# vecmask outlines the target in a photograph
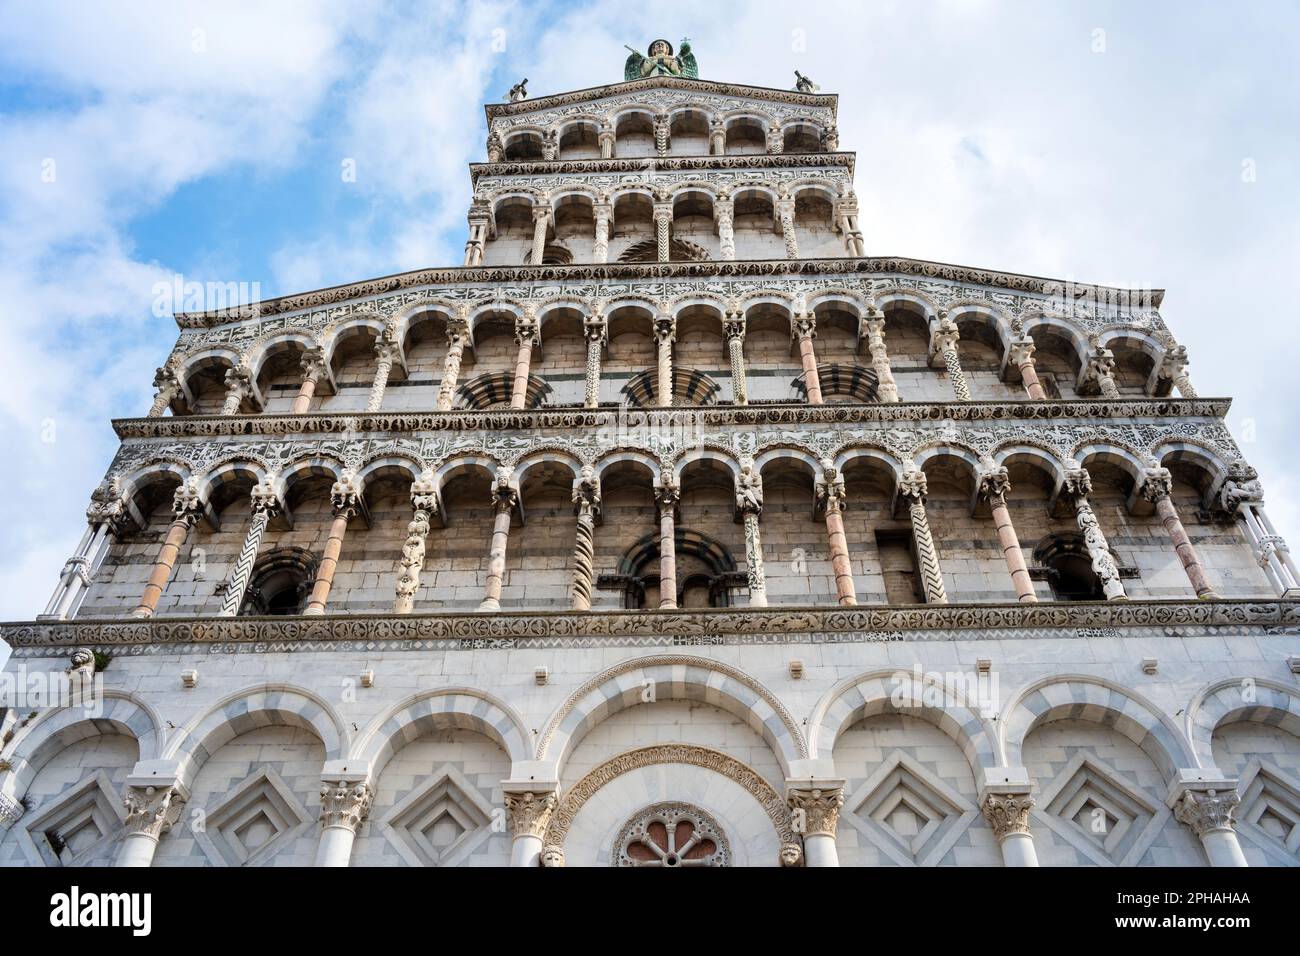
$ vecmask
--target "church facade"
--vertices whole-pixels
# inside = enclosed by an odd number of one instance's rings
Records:
[[[1228,399],[1198,396],[1156,291],[1110,288],[868,253],[854,182],[855,155],[838,145],[836,101],[801,74],[793,91],[699,79],[694,53],[661,40],[628,58],[621,83],[529,99],[523,83],[487,111],[486,161],[473,164],[464,263],[255,303],[247,309],[183,313],[148,416],[113,421],[121,446],[91,498],[86,532],[42,615],[0,627],[12,649],[0,737],[0,864],[14,866],[997,866],[1294,865],[1300,862],[1300,612],[1297,568],[1266,514],[1260,482],[1225,425]],[[73,687],[62,707],[21,696],[33,686]]]

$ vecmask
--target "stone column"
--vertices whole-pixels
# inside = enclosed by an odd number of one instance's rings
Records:
[[[509,469],[499,468],[492,492],[492,505],[495,517],[489,554],[484,598],[479,607],[479,611],[500,611],[500,600],[503,584],[506,556],[512,515],[518,504],[519,490],[512,484]]]
[[[518,348],[514,369],[510,406],[513,410],[526,408],[530,364],[533,348],[539,336],[539,326],[535,314],[527,308],[523,316],[516,321],[515,338]]]
[[[1100,580],[1107,600],[1126,600],[1127,596],[1120,580],[1119,572],[1097,518],[1087,498],[1092,489],[1089,472],[1080,467],[1067,469],[1062,492],[1073,502],[1078,526],[1084,537],[1094,571]]]
[[[780,224],[785,246],[786,259],[799,259],[799,252],[794,222],[795,200],[791,199],[778,199],[776,203],[776,211]]]
[[[653,129],[657,156],[664,157],[669,156],[670,142],[670,121],[667,113],[657,113],[654,118]]]
[[[321,801],[320,814],[321,831],[315,862],[316,867],[349,867],[351,853],[358,829],[369,815],[373,801],[373,792],[365,780],[331,778],[322,781],[320,792]]]
[[[847,255],[851,257],[865,256],[865,246],[859,223],[859,208],[856,196],[851,189],[846,194],[838,199],[835,210],[837,222],[844,238]]]
[[[504,797],[513,839],[510,867],[539,867],[543,839],[552,815],[559,803],[555,787],[544,790],[506,791]]]
[[[147,785],[135,785],[129,780],[124,803],[126,811],[125,832],[115,863],[115,867],[151,867],[161,837],[176,824],[184,810],[187,794],[178,781],[160,779]]]
[[[411,500],[413,508],[413,519],[408,525],[408,534],[403,547],[399,573],[397,578],[394,612],[400,614],[410,613],[413,609],[414,597],[418,589],[424,564],[427,537],[430,531],[432,517],[439,512],[439,502],[432,472],[424,472],[411,486]]]
[[[616,149],[616,134],[611,119],[605,116],[601,121],[597,132],[598,145],[603,159],[610,159],[615,157]]]
[[[203,512],[203,505],[199,497],[197,479],[191,478],[181,484],[174,494],[173,507],[175,517],[169,527],[139,604],[133,612],[133,617],[144,618],[152,616],[170,577],[180,550],[189,532],[197,523]]]
[[[903,473],[898,483],[898,494],[907,502],[919,564],[919,570],[927,604],[944,604],[948,601],[936,547],[932,535],[925,508],[928,485],[927,476],[919,469],[913,467]]]
[[[60,575],[59,581],[44,611],[37,619],[66,620],[83,592],[90,587],[91,577],[114,535],[112,528],[118,519],[111,519],[96,513],[96,504],[92,504],[91,511],[87,513],[88,524],[75,552],[65,563]],[[119,513],[125,509],[119,504]]]
[[[452,408],[464,348],[469,338],[469,329],[466,310],[462,310],[461,316],[448,323],[447,331],[448,339],[448,348],[436,403],[436,411],[448,411]]]
[[[726,154],[726,130],[724,121],[717,117],[711,117],[710,122],[709,133],[710,155],[720,156]]]
[[[258,555],[262,538],[269,521],[283,510],[281,503],[273,488],[271,480],[257,484],[250,493],[252,520],[224,593],[220,616],[233,616],[237,614],[242,604]]]
[[[715,202],[714,215],[719,237],[720,258],[724,261],[734,261],[736,256],[734,229],[734,200],[721,197]]]
[[[474,194],[467,217],[469,228],[469,234],[466,245],[464,266],[475,267],[482,265],[492,217],[491,207],[486,194]]]
[[[674,404],[673,391],[673,371],[672,348],[675,341],[676,327],[675,317],[667,312],[661,312],[656,317],[654,325],[654,334],[657,346],[657,363],[656,402],[659,407],[669,408]]]
[[[755,469],[752,458],[744,457],[741,461],[740,473],[736,485],[736,511],[744,525],[746,548],[746,573],[751,607],[764,607],[768,606],[759,524],[763,503],[761,476]]]
[[[609,242],[609,234],[613,211],[612,204],[606,200],[593,204],[594,224],[593,263],[604,263],[608,262]]]
[[[1174,814],[1177,820],[1191,828],[1200,840],[1212,867],[1244,867],[1248,865],[1240,846],[1235,830],[1236,822],[1232,816],[1241,799],[1235,788],[1222,790],[1208,789],[1197,791],[1185,789],[1174,805]]]
[[[968,384],[961,366],[958,349],[959,331],[955,323],[948,319],[946,312],[939,312],[940,320],[932,332],[931,349],[933,353],[941,354],[956,397],[959,401],[971,401],[971,395]]]
[[[221,415],[238,415],[243,404],[253,396],[253,381],[251,369],[242,364],[228,369],[225,374],[224,379],[227,390]]]
[[[980,497],[988,501],[996,529],[999,542],[1019,600],[1026,603],[1031,603],[1037,600],[1015,529],[1012,523],[1005,497],[1011,488],[1006,467],[994,466],[990,461],[978,475]]]
[[[739,406],[748,405],[746,370],[743,346],[746,328],[744,314],[738,310],[728,310],[723,317],[723,330],[726,340],[732,381],[733,403]]]
[[[551,212],[548,198],[539,198],[533,208],[534,231],[532,247],[530,255],[530,264],[535,265],[543,264],[544,253]]]
[[[503,145],[500,137],[496,130],[489,130],[486,146],[487,158],[489,163],[498,163],[502,161],[504,153]]]
[[[308,603],[302,614],[311,616],[322,615],[325,610],[346,531],[350,520],[358,514],[362,507],[361,489],[354,473],[346,470],[331,488],[331,502],[334,515]]]
[[[1031,336],[1026,335],[1012,342],[1009,351],[1009,361],[1019,369],[1023,385],[1029,398],[1033,400],[1046,400],[1047,395],[1036,373],[1034,354],[1036,346]]]
[[[298,394],[295,399],[290,412],[295,415],[307,413],[311,401],[321,378],[326,373],[326,364],[323,352],[318,348],[313,348],[305,351],[301,360],[304,377]]]
[[[584,407],[590,409],[598,408],[601,377],[601,364],[602,352],[607,341],[608,329],[606,319],[598,309],[583,321],[587,352],[586,354]]]
[[[884,339],[885,319],[883,313],[873,307],[865,322],[867,343],[873,369],[876,373],[878,386],[877,390],[878,400],[882,403],[896,403],[900,400]]]
[[[842,514],[846,499],[844,478],[827,458],[822,460],[823,475],[815,485],[815,507],[823,512],[827,531],[831,563],[836,583],[838,603],[845,606],[857,604],[855,587],[843,523]]]
[[[161,417],[175,399],[184,392],[175,371],[167,366],[157,368],[153,384],[157,391],[146,417]]]
[[[680,501],[680,490],[670,474],[664,476],[662,483],[655,486],[654,490],[659,517],[660,535],[660,590],[659,609],[673,609],[677,608],[676,589],[675,542],[675,512]]]
[[[594,529],[596,519],[600,512],[601,498],[599,482],[591,465],[583,465],[580,477],[575,479],[572,492],[575,514],[577,518],[571,591],[571,607],[575,610],[588,612],[591,608],[591,598],[594,581]]]
[[[1118,399],[1120,395],[1114,379],[1114,373],[1115,361],[1113,353],[1108,349],[1098,346],[1090,357],[1086,373],[1086,379],[1096,385],[1102,397],[1109,399]]]
[[[1157,373],[1157,378],[1171,380],[1172,384],[1183,398],[1198,398],[1197,393],[1191,382],[1187,372],[1188,358],[1185,346],[1179,345],[1173,345],[1168,348],[1161,361]]]
[[[366,412],[374,412],[380,410],[388,381],[398,350],[398,346],[394,339],[392,329],[386,328],[375,345],[376,369],[367,401]]]
[[[670,262],[670,232],[673,219],[673,207],[671,201],[655,201],[653,208],[653,219],[655,231],[657,252],[657,261],[662,262]]]
[[[542,141],[543,160],[548,161],[555,161],[558,157],[559,147],[558,132],[555,128],[551,128],[544,131]]]
[[[809,867],[839,867],[836,846],[836,832],[839,812],[845,800],[842,786],[832,785],[823,788],[801,789],[788,789],[787,802],[791,811],[792,829],[803,836],[804,842],[805,865]]]
[[[1004,864],[1008,867],[1038,867],[1038,862],[1031,832],[1029,815],[1036,803],[1027,791],[1015,792],[1000,792],[992,791],[985,793],[981,802],[981,811],[994,832],[999,844]]]
[[[1172,476],[1167,469],[1160,467],[1146,469],[1140,493],[1146,500],[1153,503],[1165,529],[1173,544],[1187,576],[1199,598],[1209,599],[1218,597],[1210,584],[1201,561],[1184,528],[1171,497],[1172,487]]]
[[[797,342],[804,375],[804,381],[808,405],[823,405],[823,400],[813,342],[816,334],[815,316],[811,313],[796,313],[792,321],[792,330]]]

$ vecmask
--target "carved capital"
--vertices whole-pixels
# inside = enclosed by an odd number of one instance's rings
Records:
[[[491,493],[492,506],[495,512],[508,511],[513,511],[518,504],[519,496],[518,488],[513,483],[511,469],[504,467],[498,467]]]
[[[1168,469],[1161,467],[1148,468],[1143,474],[1140,493],[1145,500],[1154,503],[1171,495],[1172,489],[1172,476]]]
[[[431,514],[437,514],[439,510],[439,502],[437,490],[432,471],[425,471],[412,483],[410,491],[412,505],[415,510],[427,512]]]
[[[323,829],[332,827],[345,828],[355,833],[359,827],[368,817],[373,803],[373,792],[366,782],[339,780],[323,782],[320,791],[321,803],[320,822]]]
[[[728,340],[735,339],[744,339],[746,331],[746,324],[744,313],[739,311],[726,311],[723,320],[723,327],[724,335]]]
[[[986,466],[978,473],[979,493],[980,497],[995,503],[1003,502],[1010,489],[1009,475],[1006,466]]]
[[[791,324],[792,333],[796,339],[816,338],[816,319],[813,313],[802,312],[795,315]]]
[[[815,507],[818,512],[829,511],[838,512],[842,510],[846,499],[846,487],[844,478],[829,460],[823,458],[822,465],[822,474],[815,483]]]
[[[946,317],[946,313],[940,313],[944,316],[934,327],[931,334],[931,348],[933,352],[940,353],[951,349],[955,350],[960,337],[959,329],[953,321]]]
[[[662,312],[656,315],[654,322],[654,334],[658,343],[661,345],[674,343],[676,336],[676,318],[671,314]]]
[[[999,841],[1012,834],[1026,834],[1030,833],[1029,814],[1035,805],[1035,800],[1027,793],[987,793],[981,805],[982,812]]]
[[[1036,347],[1033,339],[1027,335],[1011,342],[1008,354],[1008,358],[1011,364],[1018,367],[1033,363],[1033,358]]]
[[[179,819],[185,805],[185,797],[176,785],[153,787],[130,786],[123,800],[126,812],[125,829],[128,834],[143,834],[156,840],[172,828]]]
[[[744,515],[748,514],[761,515],[763,504],[763,493],[761,475],[754,470],[752,459],[744,459],[741,464],[740,472],[736,480],[736,510],[739,515]]]
[[[317,346],[304,351],[300,361],[305,377],[315,383],[325,372],[327,365],[323,350]]]
[[[580,476],[573,481],[572,496],[576,514],[587,514],[594,518],[599,514],[601,506],[601,490],[599,480],[595,474],[594,468],[590,465],[583,465]]]
[[[269,477],[258,482],[250,491],[250,504],[253,515],[265,513],[269,519],[283,512],[284,506],[274,487],[273,481]]]
[[[1065,473],[1062,490],[1070,498],[1076,500],[1087,497],[1092,491],[1090,475],[1083,467],[1068,468]]]
[[[176,519],[186,521],[192,529],[202,515],[204,508],[200,493],[199,478],[191,477],[181,483],[176,490],[173,497],[173,511]]]
[[[1229,515],[1236,516],[1242,505],[1248,503],[1261,503],[1263,499],[1263,490],[1256,470],[1242,459],[1237,459],[1229,465],[1227,476],[1218,493],[1218,503],[1220,508]]]
[[[829,789],[817,789],[793,790],[788,793],[787,802],[791,812],[791,828],[805,837],[821,835],[835,837],[839,812],[845,802],[844,789],[837,787]]]
[[[924,504],[928,490],[928,482],[926,474],[918,468],[914,468],[905,471],[898,481],[898,495],[910,503],[917,502]]]
[[[654,486],[655,500],[661,516],[667,513],[672,513],[680,502],[680,488],[670,476],[666,476],[662,482]]]
[[[333,511],[336,516],[352,518],[360,511],[362,490],[359,481],[355,472],[348,470],[342,473],[339,479],[332,485],[330,494]]]
[[[558,798],[554,791],[507,792],[504,796],[511,832],[516,836],[532,836],[540,839],[544,836],[552,815],[558,804]]]
[[[1174,808],[1174,815],[1178,821],[1190,827],[1199,838],[1213,831],[1234,831],[1236,824],[1233,814],[1240,801],[1240,797],[1236,790],[1220,791],[1213,790],[1195,791],[1189,789],[1184,791]]]

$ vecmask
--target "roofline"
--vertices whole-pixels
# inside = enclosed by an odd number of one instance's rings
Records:
[[[1133,289],[1020,274],[911,258],[875,255],[864,257],[825,257],[802,259],[726,260],[638,263],[590,263],[536,266],[452,266],[421,269],[268,299],[223,310],[174,314],[174,320],[180,329],[214,327],[259,317],[326,307],[393,291],[437,283],[530,282],[552,282],[570,277],[600,281],[614,278],[711,276],[716,277],[772,276],[781,274],[832,275],[849,272],[885,273],[898,272],[1046,295],[1051,287],[1072,287],[1082,294],[1092,290],[1115,296],[1146,294],[1156,309],[1161,306],[1165,289]]]
[[[837,115],[839,94],[829,93],[806,94],[791,90],[709,80],[667,76],[657,76],[628,81],[622,81],[518,101],[484,104],[485,115],[489,125],[494,117],[512,115],[577,102],[593,101],[627,91],[661,88],[691,90],[741,96],[756,93],[791,104],[818,107],[828,107]]]

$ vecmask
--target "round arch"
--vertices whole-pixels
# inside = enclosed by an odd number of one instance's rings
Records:
[[[1300,692],[1280,682],[1263,678],[1239,677],[1219,680],[1201,689],[1189,704],[1184,717],[1184,727],[1199,767],[1214,767],[1212,741],[1214,732],[1223,724],[1239,721],[1253,721],[1274,726],[1300,737]]]

